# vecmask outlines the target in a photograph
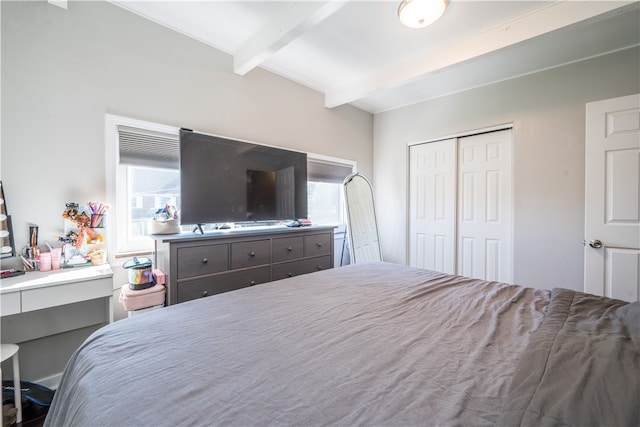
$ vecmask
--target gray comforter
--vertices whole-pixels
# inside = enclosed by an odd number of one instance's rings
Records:
[[[535,424],[526,415],[532,408],[522,402],[534,399],[510,393],[510,387],[522,395],[531,384],[511,384],[514,376],[524,383],[531,382],[527,371],[536,369],[521,362],[543,358],[537,344],[530,348],[541,325],[553,335],[543,316],[551,298],[550,292],[501,283],[480,281],[385,263],[375,263],[338,268],[179,304],[111,324],[94,333],[71,357],[47,418],[46,426],[173,426],[184,425],[263,426],[271,425],[464,426]],[[638,348],[631,357],[637,373]],[[633,389],[623,389],[637,394],[637,378]],[[585,384],[577,380],[572,386]]]
[[[532,338],[523,355],[513,378],[510,395],[499,424],[505,426],[640,426],[640,302],[630,303],[562,289],[553,289],[551,303],[542,325]]]

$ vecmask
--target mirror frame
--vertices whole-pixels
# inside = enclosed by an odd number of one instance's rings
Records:
[[[349,250],[351,263],[383,261],[379,236],[372,185],[364,175],[356,172],[347,176],[343,182],[343,186],[347,224],[347,231],[350,245]]]
[[[11,252],[4,252],[0,251],[0,258],[7,258],[14,257],[16,253],[14,241],[14,237],[12,227],[11,217],[8,213],[6,205],[6,200],[4,192],[4,185],[0,179],[0,215],[4,215],[4,218],[0,219],[0,232],[8,232],[8,235],[0,237],[0,248],[11,247]]]

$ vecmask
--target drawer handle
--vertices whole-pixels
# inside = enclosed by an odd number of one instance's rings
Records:
[[[252,251],[249,253],[250,257],[255,257],[255,255],[256,255],[254,251]]]
[[[293,249],[290,245],[287,249],[288,252],[291,252]]]
[[[250,286],[252,286],[256,285],[256,281],[254,280],[253,279],[250,283]]]
[[[202,263],[204,264],[208,263],[208,259],[206,257],[202,259]]]
[[[321,270],[324,268],[321,266],[317,266],[317,270]]]
[[[288,273],[288,277],[293,277],[293,273]]]
[[[322,243],[318,242],[317,245],[317,247],[320,247],[318,248],[322,247]]]
[[[202,293],[202,297],[207,297],[208,295],[208,291],[206,290],[205,289]]]

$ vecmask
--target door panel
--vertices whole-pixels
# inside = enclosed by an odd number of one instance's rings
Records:
[[[478,274],[476,270],[477,262],[476,264],[477,256],[475,249],[477,245],[476,239],[472,237],[462,237],[460,240],[459,261],[458,274],[460,274],[469,277],[478,277]]]
[[[483,279],[508,282],[512,281],[511,231],[512,227],[511,130],[500,131],[466,137],[459,140],[459,149],[461,153],[458,173],[461,178],[459,192],[458,238],[460,243],[461,253],[458,259],[458,270],[461,274]]]
[[[590,103],[586,107],[585,240],[585,292],[608,296],[629,301],[638,300],[640,295],[640,218],[640,94]]]
[[[455,216],[456,190],[456,139],[450,139],[431,143],[410,146],[410,207],[409,234],[410,253],[409,265],[417,267],[455,274],[455,255],[456,251],[455,234],[456,220]]]
[[[631,301],[638,300],[638,296],[637,289],[639,279],[640,251],[631,249],[609,248],[605,248],[605,294],[613,298]]]
[[[640,176],[640,149],[635,148],[606,152],[605,183],[605,210],[607,215],[606,222],[610,224],[638,223],[640,217],[639,212],[639,189],[637,177]],[[616,190],[623,187],[623,191]]]

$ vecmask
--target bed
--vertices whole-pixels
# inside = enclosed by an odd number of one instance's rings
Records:
[[[352,265],[273,282],[167,307],[111,324],[95,332],[77,350],[68,363],[44,425],[49,426],[174,426],[182,425],[259,426],[406,426],[563,425],[640,426],[640,305],[558,288],[545,290],[455,276],[383,262]]]

